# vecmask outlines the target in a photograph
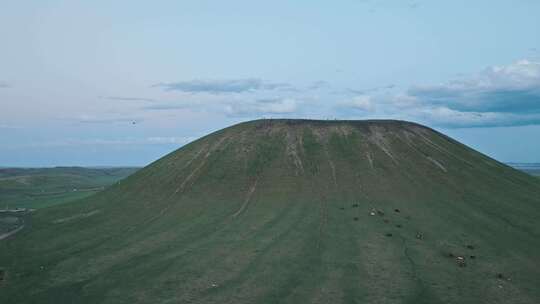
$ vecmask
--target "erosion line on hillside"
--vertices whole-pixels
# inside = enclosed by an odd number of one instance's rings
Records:
[[[405,136],[407,139],[408,140],[404,140],[400,137],[397,139],[404,143],[416,152],[422,155],[423,156],[433,164],[442,170],[442,171],[447,172],[447,169],[437,160],[429,156],[425,153],[416,147],[411,143],[411,139],[406,135]]]
[[[84,213],[76,214],[69,217],[57,219],[51,223],[58,224],[74,220],[82,218],[86,218],[92,216],[101,212],[101,210],[97,209],[86,213]]]
[[[420,287],[420,291],[418,295],[415,297],[420,298],[421,298],[425,291],[426,290],[425,285],[423,281],[418,275],[417,271],[416,266],[413,259],[410,256],[408,250],[409,249],[407,245],[406,246],[406,241],[404,237],[400,235],[399,236],[402,241],[403,251],[403,252],[410,264],[413,277]]]
[[[368,137],[368,140],[380,149],[391,159],[394,164],[399,165],[399,162],[398,162],[390,151],[391,149],[390,145],[384,137],[384,135],[381,135],[379,130],[374,129],[370,129],[371,131],[371,135],[372,136]]]
[[[319,233],[319,236],[317,244],[317,249],[321,249],[321,244],[324,232],[324,227],[326,226],[328,219],[327,200],[325,195],[321,193],[320,210]]]
[[[397,165],[398,163],[397,161],[386,146],[385,147],[385,143],[381,142],[381,140],[379,139],[375,139],[370,141],[390,158],[393,163]]]
[[[327,157],[328,162],[332,172],[333,181],[336,188],[338,186],[337,181],[336,175],[336,171],[334,163],[331,158],[327,149],[325,149],[325,153]]]
[[[212,147],[208,150],[200,164],[193,170],[190,173],[184,180],[181,184],[180,187],[175,190],[174,194],[184,190],[185,186],[201,168],[205,165],[208,158],[212,153],[214,151],[220,146],[227,137],[224,136]]]
[[[443,153],[445,153],[467,164],[471,166],[473,166],[473,164],[466,160],[458,156],[441,146],[435,143],[431,140],[422,134],[418,132],[419,133],[415,133],[422,138],[427,144],[431,146],[435,149]]]
[[[258,178],[257,178],[252,185],[248,191],[245,198],[244,202],[237,212],[236,211],[233,215],[233,217],[236,217],[242,213],[247,207],[253,194],[254,193],[258,182]]]
[[[247,274],[252,273],[258,269],[261,269],[264,260],[269,256],[273,254],[273,248],[278,248],[280,244],[287,240],[287,238],[291,233],[298,231],[298,227],[304,222],[301,220],[294,220],[291,224],[287,224],[284,229],[279,231],[273,236],[269,242],[262,242],[257,246],[258,250],[256,254],[251,257],[246,265],[240,268],[236,268],[237,270],[231,277],[227,279],[215,289],[235,288],[248,280]],[[295,216],[308,213],[309,204],[305,204],[299,207],[297,206],[293,206],[289,205],[291,209],[301,208],[301,211],[288,211],[291,212],[297,212],[292,215]],[[290,213],[286,211],[277,216],[280,223],[286,222],[282,220]],[[268,233],[269,230],[265,229],[259,229],[260,232],[265,231]]]
[[[370,167],[372,170],[374,169],[373,160],[370,152],[368,151],[366,151],[366,156],[369,163]]]
[[[184,180],[180,185],[175,191],[174,194],[184,190],[185,186],[192,178],[206,163],[206,158],[204,158],[198,166],[193,170],[190,173]]]
[[[182,190],[186,182],[193,176],[195,172],[199,170],[205,162],[204,158],[201,162],[201,164],[191,171],[178,188],[176,188],[173,194],[173,195],[177,193]],[[188,161],[181,171],[182,171],[191,165],[195,160],[199,158],[200,154],[208,147],[202,147],[196,154],[193,158]],[[210,151],[211,148],[208,148],[207,152]]]
[[[413,145],[412,140],[407,133],[404,133],[405,135],[406,140],[404,140],[400,137],[398,136],[397,138],[408,146],[415,151],[425,156],[426,154],[419,149]]]
[[[447,172],[447,169],[437,160],[433,158],[428,156],[427,159],[429,160],[443,171],[446,172]]]
[[[415,178],[413,174],[408,170],[400,170],[399,173],[404,175],[411,183],[417,185],[418,187],[422,187],[425,185],[421,185],[418,180],[419,179]],[[417,153],[422,153],[422,152],[413,146],[410,146],[415,150],[419,152]]]
[[[393,163],[394,162],[397,166],[398,162],[387,148],[381,145],[377,144],[382,151],[389,156]]]
[[[206,164],[206,160],[207,158],[210,154],[210,150],[209,150],[198,166],[189,173],[189,174],[175,191],[174,194],[184,190],[185,186],[198,171]]]
[[[172,205],[173,204],[168,204],[168,205],[161,209],[159,213],[159,214],[156,215],[144,221],[140,224],[145,225],[152,222],[163,215],[169,210]],[[133,227],[128,230],[132,230],[135,229],[134,225]]]
[[[301,160],[296,151],[297,150],[293,150],[292,149],[291,154],[293,158],[294,163],[297,169],[296,172],[297,176],[298,175],[298,171],[301,173],[305,172],[304,171],[303,165]]]
[[[17,233],[23,229],[25,227],[24,220],[20,219],[22,220],[22,222],[21,226],[9,232],[0,235],[0,240],[6,239],[7,238]]]
[[[192,158],[186,162],[186,163],[182,168],[182,170],[186,169],[194,160],[198,158],[201,153],[206,149],[206,146],[203,146],[202,148],[198,150]]]
[[[319,236],[317,244],[317,249],[320,249],[324,231],[324,227],[327,225],[328,219],[328,204],[326,196],[322,193],[320,193],[321,200],[320,203],[320,215],[319,232]],[[338,187],[336,175],[335,166],[333,162],[330,157],[328,150],[325,147],[325,153],[327,157],[328,162],[332,172],[332,176],[335,188]]]
[[[184,171],[184,170],[188,169],[189,166],[200,157],[203,152],[208,150],[209,148],[209,144],[205,143],[204,143],[200,149],[193,155],[191,157],[182,167],[180,170],[173,170],[169,173],[170,179],[171,177],[174,181],[178,177],[183,175]],[[176,188],[173,194],[173,195],[180,191],[180,187]],[[145,206],[149,205],[147,203]]]
[[[191,171],[189,175],[188,175],[177,189],[173,192],[169,198],[169,201],[173,197],[178,193],[182,194],[185,189],[186,184],[190,181],[201,168],[205,165],[208,158],[212,153],[214,151],[228,138],[228,136],[224,136],[219,139],[217,143],[210,148],[208,150],[201,162],[195,169]],[[174,203],[170,203],[160,210],[159,214],[156,215],[143,222],[144,225],[151,222],[164,215],[170,208]]]
[[[304,173],[304,169],[302,161],[299,156],[298,154],[297,147],[298,140],[296,136],[293,139],[293,135],[291,135],[288,131],[286,137],[287,143],[287,147],[286,145],[287,153],[290,157],[291,156],[296,169],[295,173],[297,176]]]

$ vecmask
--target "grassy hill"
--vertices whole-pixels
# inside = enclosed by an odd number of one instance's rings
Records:
[[[24,229],[13,237],[0,241],[0,303],[431,303],[539,303],[540,211],[540,184],[537,179],[500,163],[426,127],[401,121],[348,121],[258,120],[233,126],[206,136],[168,155],[104,191],[83,200],[36,211]]]
[[[17,208],[41,208],[82,198],[87,197],[122,179],[136,171],[138,168],[93,168],[71,167],[57,167],[53,168],[0,168],[0,210],[8,207],[12,209]]]

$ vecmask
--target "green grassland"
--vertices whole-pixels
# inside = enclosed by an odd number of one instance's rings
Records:
[[[540,303],[538,258],[540,254],[540,183],[530,176],[487,157],[435,131],[415,124],[396,121],[335,121],[261,120],[241,124],[210,134],[170,154],[96,195],[34,212],[28,221],[28,226],[14,237],[0,241],[0,267],[4,278],[0,284],[0,303],[415,303],[491,303]]]
[[[9,206],[10,209],[21,208],[42,208],[75,200],[87,197],[122,179],[136,171],[136,168],[92,168],[70,167],[58,167],[54,168],[4,168],[0,169],[0,209],[4,209]]]

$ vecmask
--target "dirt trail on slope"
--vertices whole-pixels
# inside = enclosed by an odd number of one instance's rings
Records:
[[[11,231],[0,235],[0,241],[9,237],[13,235],[22,230],[25,226],[24,220],[21,218],[22,223],[21,226]]]
[[[368,136],[368,140],[384,152],[391,160],[394,164],[398,165],[399,163],[391,152],[391,146],[387,139],[385,137],[384,133],[385,131],[380,128],[376,127],[370,127],[370,135]]]
[[[197,172],[201,169],[207,164],[207,160],[212,154],[215,151],[222,145],[224,141],[228,139],[231,136],[222,136],[217,143],[207,149],[206,153],[198,166],[192,170],[189,174],[183,181],[177,189],[170,195],[169,199],[173,197],[179,193],[182,195],[186,188],[186,186],[195,176]],[[170,203],[161,209],[159,213],[143,221],[141,225],[146,225],[150,223],[164,215],[175,203]],[[197,152],[195,156],[184,166],[182,170],[186,168],[194,161],[199,158],[200,155],[204,148]],[[128,230],[132,230],[131,228]]]
[[[408,146],[413,150],[424,157],[437,167],[443,171],[448,172],[446,168],[442,163],[430,156],[429,156],[424,152],[416,147],[413,143],[413,141],[408,133],[403,133],[405,138],[406,139],[404,139],[400,137],[397,138]],[[432,145],[428,143],[429,146],[432,147],[438,151],[440,151],[439,149]],[[422,139],[430,141],[428,140],[430,139],[425,139],[421,136]]]
[[[2,240],[6,238],[10,237],[10,236],[15,234],[24,228],[24,225],[21,226],[14,230],[4,234],[0,235],[0,240]]]
[[[417,282],[417,288],[420,290],[417,293],[416,298],[420,298],[421,299],[424,294],[426,290],[426,287],[424,282],[420,276],[418,274],[417,268],[416,264],[409,254],[409,248],[405,239],[403,236],[399,235],[400,240],[401,238],[403,249],[403,253],[404,255],[407,259],[410,265],[411,270],[413,279]]]
[[[418,130],[420,131],[414,133],[419,136],[425,141],[425,142],[436,150],[441,152],[441,153],[449,155],[454,158],[471,166],[474,167],[472,163],[453,153],[441,146],[437,144],[430,139],[425,135],[423,130]]]
[[[366,151],[366,157],[369,163],[370,167],[373,171],[373,168],[374,170],[373,159],[370,152],[368,151]]]
[[[317,243],[317,249],[321,250],[321,245],[324,233],[324,227],[327,226],[328,218],[328,205],[326,196],[323,194],[319,197],[321,197],[320,208],[320,212],[319,233],[319,237]]]
[[[255,191],[258,181],[259,180],[255,180],[255,181],[248,191],[245,200],[243,204],[237,212],[233,214],[233,217],[236,217],[242,213],[247,207],[248,206],[252,196]]]
[[[203,166],[206,165],[206,161],[214,151],[218,149],[221,145],[228,137],[229,136],[223,136],[215,145],[208,149],[208,150],[200,164],[193,170],[190,173],[181,184],[180,187],[175,190],[174,194],[178,193],[183,191],[186,185]],[[200,153],[200,150],[196,155],[192,161],[197,158]]]
[[[336,187],[338,186],[337,182],[336,173],[336,169],[334,163],[330,157],[329,153],[327,149],[325,149],[325,151],[330,168],[331,168],[333,181],[334,182],[334,186]]]
[[[54,224],[58,224],[82,218],[86,218],[92,216],[101,212],[101,210],[97,209],[98,210],[89,211],[91,212],[77,214],[69,217],[57,219],[53,221]]]
[[[447,169],[437,160],[433,158],[428,156],[427,159],[430,161],[443,171],[446,172],[447,172]]]
[[[304,173],[304,169],[302,161],[298,154],[298,150],[297,145],[298,143],[301,147],[301,138],[300,138],[296,135],[292,135],[288,132],[287,131],[286,138],[287,142],[286,151],[287,155],[292,158],[294,164],[296,169],[295,173],[297,176]]]

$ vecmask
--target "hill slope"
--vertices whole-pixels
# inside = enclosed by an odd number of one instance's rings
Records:
[[[31,224],[13,238],[0,241],[0,265],[3,275],[0,290],[0,303],[389,303],[540,303],[538,259],[540,255],[540,183],[536,179],[493,160],[423,126],[399,121],[341,121],[259,120],[236,125],[206,136],[166,156],[107,190],[79,202],[42,210],[33,215]]]

